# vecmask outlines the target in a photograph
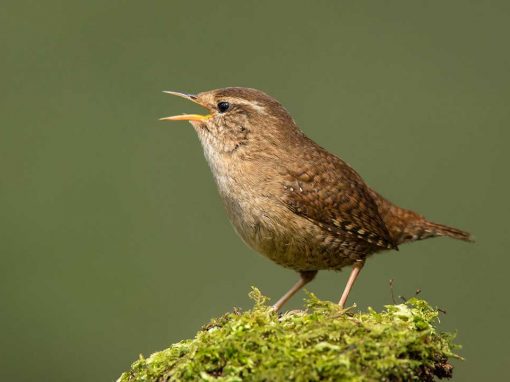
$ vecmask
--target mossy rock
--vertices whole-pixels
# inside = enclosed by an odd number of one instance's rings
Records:
[[[142,357],[132,365],[131,369],[121,375],[117,382],[184,381],[303,381],[429,381],[452,377],[452,367],[449,362],[449,358],[461,358],[452,352],[457,346],[452,343],[454,335],[438,331],[437,326],[439,312],[423,300],[413,298],[399,305],[389,305],[380,313],[370,309],[366,312],[356,312],[352,309],[342,309],[335,304],[318,300],[313,294],[308,297],[306,311],[294,311],[279,315],[274,313],[258,290],[254,289],[250,296],[256,301],[253,309],[245,312],[235,311],[213,320],[199,331],[194,339],[184,340],[146,358]]]

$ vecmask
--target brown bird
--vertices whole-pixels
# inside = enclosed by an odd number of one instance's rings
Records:
[[[261,91],[249,88],[231,87],[204,92],[195,95],[172,92],[166,92],[192,101],[208,110],[208,115],[188,114],[162,118],[162,120],[188,120],[197,132],[229,217],[235,229],[247,245],[277,263],[300,272],[300,279],[273,307],[277,311],[298,291],[315,277],[318,271],[327,269],[338,270],[352,265],[352,271],[338,304],[344,306],[350,291],[368,256],[386,250],[396,250],[400,244],[437,236],[446,236],[470,242],[470,233],[429,221],[419,214],[396,206],[368,187],[360,176],[344,161],[326,150],[304,135],[287,111],[278,101]]]

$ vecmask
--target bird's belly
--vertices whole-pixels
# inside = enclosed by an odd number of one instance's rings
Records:
[[[294,214],[284,206],[277,206],[272,203],[250,199],[250,203],[244,203],[242,198],[237,197],[236,199],[224,198],[226,209],[235,230],[248,246],[280,265],[299,271],[312,270],[333,269],[338,270],[366,256],[366,250],[363,254],[350,245],[348,238],[333,237],[311,222]],[[270,211],[263,207],[271,205]]]

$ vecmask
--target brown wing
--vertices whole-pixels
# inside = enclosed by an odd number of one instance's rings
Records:
[[[368,243],[377,248],[397,248],[389,233],[367,186],[358,174],[348,165],[340,159],[328,153],[324,150],[320,149],[313,153],[313,158],[308,157],[306,161],[296,161],[293,171],[286,168],[284,178],[285,202],[289,209],[295,213],[306,218],[331,233],[345,238]]]

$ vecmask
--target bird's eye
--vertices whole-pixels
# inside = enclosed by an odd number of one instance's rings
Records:
[[[226,102],[222,101],[224,102],[219,102],[217,105],[219,112],[222,113],[226,112],[229,109],[230,105],[228,102]]]

